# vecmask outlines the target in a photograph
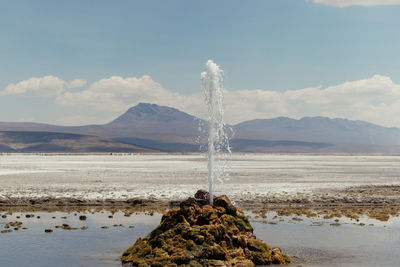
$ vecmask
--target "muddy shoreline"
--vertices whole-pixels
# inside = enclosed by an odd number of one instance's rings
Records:
[[[387,221],[391,217],[399,216],[400,212],[400,186],[395,185],[389,186],[370,186],[363,186],[351,187],[341,190],[332,190],[313,195],[312,197],[306,196],[285,196],[257,197],[250,199],[240,199],[234,200],[235,205],[250,213],[261,218],[268,212],[275,212],[280,216],[288,216],[292,215],[312,217],[322,216],[326,218],[341,217],[347,217],[353,219],[365,216],[383,221]],[[112,212],[122,211],[128,216],[135,212],[158,213],[164,213],[169,209],[178,207],[180,202],[185,199],[168,200],[158,199],[138,199],[140,198],[121,200],[116,199],[94,200],[67,198],[9,198],[0,200],[0,211],[5,212],[26,212],[45,211],[49,212],[58,211],[72,212],[93,211],[99,211],[104,210]]]
[[[364,186],[355,186],[342,189],[333,189],[319,190],[319,192],[311,194],[299,194],[262,196],[258,196],[234,199],[235,204],[243,207],[250,206],[284,207],[289,206],[323,207],[352,206],[396,206],[400,205],[400,185],[366,185]],[[0,207],[16,206],[39,207],[68,207],[73,206],[77,207],[81,206],[94,207],[149,207],[171,207],[178,206],[183,199],[141,198],[119,199],[91,199],[69,198],[39,197],[8,197],[6,198],[0,198]]]

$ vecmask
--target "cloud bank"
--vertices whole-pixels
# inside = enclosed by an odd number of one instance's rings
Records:
[[[246,114],[248,109],[253,118],[261,118],[282,116],[286,116],[294,118],[300,118],[306,116],[324,116],[334,118],[346,118],[356,120],[363,120],[386,126],[400,126],[400,85],[395,84],[389,77],[376,75],[370,78],[341,84],[324,88],[320,86],[295,90],[290,90],[282,93],[273,91],[255,90],[247,90],[232,92],[228,93],[226,97],[227,107],[227,114],[234,113],[236,108],[245,112],[236,112],[236,121],[249,119]]]
[[[367,7],[372,6],[396,5],[400,5],[400,0],[311,0],[315,3],[322,4],[339,7],[358,6],[363,6]]]
[[[49,75],[39,78],[32,78],[25,80],[19,82],[14,84],[14,83],[9,84],[3,91],[0,91],[0,96],[8,95],[28,97],[47,97],[60,95],[67,88],[75,88],[84,86],[87,83],[84,80],[76,79],[70,82],[67,82],[57,77]]]
[[[324,116],[334,118],[346,118],[354,120],[363,120],[386,126],[400,126],[400,85],[393,82],[389,76],[375,75],[369,78],[326,87],[318,86],[280,92],[269,90],[240,90],[232,91],[226,90],[225,95],[226,121],[233,124],[246,120],[260,118],[272,118],[280,116],[299,118],[306,116]],[[58,123],[73,124],[82,124],[82,118],[88,114],[76,114],[78,109],[91,111],[90,119],[94,123],[105,123],[124,112],[129,108],[140,102],[145,102],[174,107],[199,117],[204,117],[206,113],[202,92],[190,95],[185,95],[165,89],[161,84],[153,80],[148,74],[139,78],[114,76],[97,81],[80,90],[70,91],[67,87],[82,86],[86,83],[74,81],[66,82],[59,78],[51,76],[39,78],[32,78],[15,84],[11,84],[1,91],[0,95],[29,96],[45,96],[54,98],[54,103],[65,108],[70,108],[72,114],[68,118],[56,120]]]

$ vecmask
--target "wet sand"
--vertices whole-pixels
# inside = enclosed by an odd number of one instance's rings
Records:
[[[400,185],[365,185],[361,186],[354,186],[341,189],[326,189],[314,194],[306,194],[298,193],[294,195],[270,196],[261,196],[250,198],[233,198],[233,202],[237,205],[245,209],[276,209],[280,208],[287,209],[316,209],[325,207],[331,210],[340,209],[363,209],[367,208],[388,209],[397,209],[400,205]],[[135,198],[122,200],[120,199],[99,199],[95,200],[89,199],[67,198],[41,197],[22,197],[20,198],[10,197],[0,200],[0,210],[14,208],[35,211],[48,210],[48,211],[82,207],[85,208],[89,207],[126,209],[135,208],[165,210],[168,208],[177,206],[185,198],[178,198],[174,200],[169,200],[153,198]]]

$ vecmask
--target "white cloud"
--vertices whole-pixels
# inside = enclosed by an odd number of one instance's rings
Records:
[[[366,6],[364,7],[372,6],[393,5],[400,5],[400,0],[311,0],[315,3],[323,4],[333,6],[339,7],[358,6]]]
[[[19,96],[32,97],[47,97],[60,95],[66,88],[70,88],[81,87],[86,84],[86,81],[77,79],[70,82],[69,83],[55,76],[49,75],[50,76],[39,77],[35,77],[24,80],[14,84],[14,83],[9,84],[3,91],[0,91],[0,96],[7,95]]]
[[[193,99],[170,91],[162,87],[162,85],[156,82],[149,76],[146,75],[140,78],[130,77],[126,78],[118,76],[114,76],[102,79],[92,84],[85,90],[78,92],[66,92],[58,96],[55,101],[58,104],[65,106],[86,106],[98,110],[116,112],[120,112],[124,111],[133,105],[139,102],[147,102],[174,106],[178,102],[184,105],[186,101],[192,100]]]
[[[235,121],[246,120],[251,118],[270,118],[278,116],[286,116],[294,118],[300,118],[306,116],[322,116],[346,118],[357,120],[364,120],[387,126],[400,126],[400,85],[394,83],[390,78],[384,76],[376,75],[370,78],[357,81],[348,82],[338,85],[325,88],[319,87],[292,90],[281,93],[272,91],[252,90],[248,90],[236,92],[229,92],[227,95],[227,110],[226,114],[235,113],[235,106],[239,105],[241,110],[246,110],[246,112],[236,112]]]
[[[388,77],[377,75],[370,78],[356,81],[347,82],[337,85],[324,88],[320,86],[282,92],[263,90],[249,90],[225,91],[226,121],[230,123],[237,123],[241,121],[258,118],[271,118],[279,116],[286,116],[294,118],[300,118],[306,116],[320,116],[337,117],[368,121],[387,126],[400,126],[400,85],[396,84]],[[147,75],[140,78],[126,78],[115,76],[101,80],[90,85],[87,89],[80,92],[65,92],[56,98],[56,103],[64,106],[85,107],[100,111],[101,116],[105,121],[113,118],[139,102],[146,102],[175,107],[196,116],[205,117],[205,107],[203,101],[203,96],[199,88],[199,93],[191,95],[184,95],[167,90]]]
[[[299,118],[306,116],[320,116],[335,117],[369,121],[380,125],[400,127],[400,85],[395,83],[388,77],[380,75],[376,75],[367,79],[345,82],[341,84],[327,87],[318,86],[282,92],[270,90],[240,90],[232,91],[226,90],[225,95],[226,121],[233,124],[246,120],[258,118],[272,118],[280,116]],[[64,88],[72,85],[76,86],[83,85],[85,82],[73,82],[68,83],[58,78],[51,76],[40,78],[34,78],[14,84],[9,85],[2,93],[11,94],[18,96],[35,95],[54,97],[56,104],[64,107],[63,111],[64,117],[59,119],[56,123],[75,125],[87,123],[104,123],[111,120],[139,102],[145,102],[174,107],[199,117],[205,117],[206,110],[200,88],[196,94],[185,95],[168,90],[145,74],[142,78],[114,76],[97,81],[78,91],[69,91]]]
[[[39,78],[31,78],[19,82],[14,84],[14,83],[9,84],[4,90],[0,92],[0,95],[5,95],[28,96],[41,96],[45,97],[50,96],[54,96],[60,94],[64,89],[65,83],[62,79],[49,75],[51,76],[46,76]]]
[[[87,82],[88,81],[80,79],[76,79],[71,81],[65,86],[68,88],[79,88],[85,86]]]

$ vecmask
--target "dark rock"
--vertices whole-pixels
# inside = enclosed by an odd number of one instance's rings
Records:
[[[195,197],[196,202],[200,205],[206,205],[210,204],[210,195],[208,191],[201,189],[196,192]],[[215,202],[216,197],[214,195],[213,199]]]
[[[236,207],[234,206],[226,195],[224,195],[219,197],[218,197],[214,199],[214,206],[218,207],[222,207],[225,208],[227,213],[232,215],[236,215]]]
[[[200,189],[202,190],[198,190],[195,194],[195,196],[194,196],[196,200],[205,200],[209,201],[210,199],[210,195],[208,191],[204,190]]]
[[[55,226],[55,228],[60,228],[66,230],[76,230],[79,228],[71,227],[70,225],[66,224],[63,224],[59,226]]]
[[[84,215],[81,215],[79,218],[79,220],[83,221],[87,219],[88,218]]]
[[[9,224],[7,225],[14,227],[21,227],[23,223],[19,221],[14,221],[16,222],[9,222]]]
[[[190,198],[182,202],[179,209],[172,209],[162,216],[160,225],[145,237],[137,240],[135,244],[126,250],[120,259],[125,266],[248,266],[290,263],[290,259],[278,249],[272,249],[262,240],[257,239],[249,222],[241,210],[232,204],[226,195],[214,199],[214,206],[201,204],[198,200],[206,198],[207,194],[197,191],[195,198]]]
[[[196,205],[196,200],[193,198],[188,198],[188,199],[180,203],[180,208],[182,209],[186,207],[193,207],[191,206]]]

